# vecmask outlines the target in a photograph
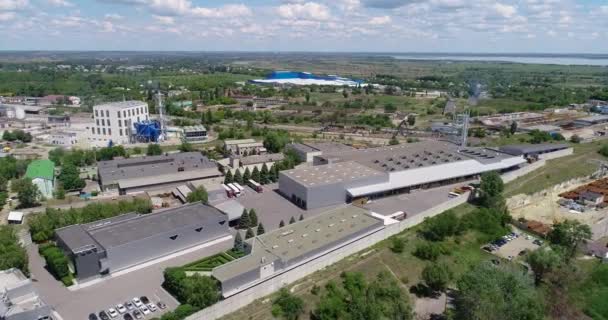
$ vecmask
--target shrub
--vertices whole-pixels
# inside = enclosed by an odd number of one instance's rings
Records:
[[[392,241],[390,250],[391,249],[394,253],[402,253],[404,250],[404,240],[398,237],[394,236],[391,241]]]
[[[414,249],[413,255],[423,260],[436,261],[440,255],[448,253],[446,249],[443,245],[439,243],[429,242],[425,242],[416,246],[415,251]]]

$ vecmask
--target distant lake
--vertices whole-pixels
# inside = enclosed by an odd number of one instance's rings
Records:
[[[473,55],[459,54],[451,55],[447,54],[443,55],[427,54],[406,54],[404,55],[392,55],[392,58],[406,60],[421,60],[444,61],[481,61],[504,62],[528,64],[542,64],[565,65],[579,65],[602,66],[608,66],[608,59],[605,55],[594,57],[591,55],[559,55],[553,56],[549,55],[545,56],[533,55],[535,56],[515,55]]]

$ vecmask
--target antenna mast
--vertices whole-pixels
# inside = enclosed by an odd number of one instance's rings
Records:
[[[161,133],[158,140],[161,141],[165,140],[166,136],[165,117],[165,113],[164,106],[162,102],[162,94],[160,91],[160,86],[157,90],[157,99],[159,116],[159,120],[161,129]]]

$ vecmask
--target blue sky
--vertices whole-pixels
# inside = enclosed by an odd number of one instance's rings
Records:
[[[305,0],[55,0],[0,0],[0,50],[184,50],[207,51],[227,50],[248,51],[356,51],[379,52],[516,52],[577,53],[606,53],[608,49],[608,1],[589,0]]]

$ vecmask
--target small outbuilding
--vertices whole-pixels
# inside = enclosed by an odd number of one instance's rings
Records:
[[[23,221],[24,214],[23,212],[11,211],[9,213],[7,221],[8,221],[8,224],[21,224]]]
[[[41,193],[45,198],[52,198],[54,189],[54,173],[55,165],[53,161],[49,160],[34,160],[28,165],[25,176],[32,180],[33,184],[37,186]]]

